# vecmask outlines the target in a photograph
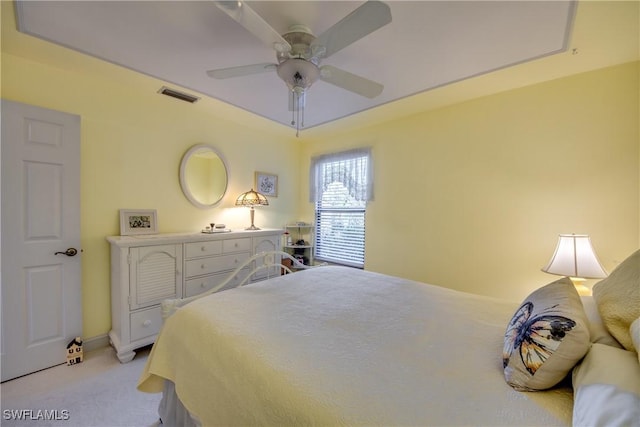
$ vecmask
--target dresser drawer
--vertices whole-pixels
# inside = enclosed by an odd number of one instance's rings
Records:
[[[231,270],[236,268],[250,257],[248,251],[243,253],[240,253],[207,258],[195,259],[186,261],[185,264],[186,277],[191,277]]]
[[[218,255],[222,253],[223,244],[222,241],[206,241],[202,242],[186,243],[185,246],[185,258],[191,258],[207,256]],[[235,240],[241,240],[240,238]]]
[[[226,254],[227,253],[250,251],[251,247],[251,238],[242,238],[240,239],[231,239],[222,241],[222,252]]]
[[[157,334],[160,330],[162,323],[161,306],[157,306],[152,308],[138,311],[130,313],[130,331],[131,341],[133,341]]]
[[[204,292],[215,287],[227,279],[231,274],[231,272],[225,272],[197,278],[186,280],[185,285],[185,297],[190,297]],[[224,288],[220,289],[220,291],[236,287],[242,280],[248,276],[249,272],[249,268],[245,268],[238,273]]]

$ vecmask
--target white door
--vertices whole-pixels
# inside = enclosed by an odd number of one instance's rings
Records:
[[[80,117],[68,114],[9,101],[2,100],[1,109],[1,308],[1,377],[3,381],[66,362],[66,345],[82,332],[80,234]]]

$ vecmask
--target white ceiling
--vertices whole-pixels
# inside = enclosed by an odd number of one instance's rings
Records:
[[[577,3],[569,1],[388,1],[392,16],[392,22],[321,62],[384,84],[383,94],[371,100],[321,81],[316,82],[308,91],[304,127],[309,128],[458,81],[561,52],[568,48]],[[275,53],[214,5],[206,1],[24,1],[17,3],[18,27],[23,32],[65,46],[222,101],[288,126],[292,120],[288,108],[288,90],[275,72],[216,81],[205,74],[206,70],[275,61]],[[363,3],[352,1],[253,1],[247,3],[281,34],[294,24],[305,24],[318,36]]]

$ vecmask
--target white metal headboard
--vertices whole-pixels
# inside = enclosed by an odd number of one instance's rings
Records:
[[[302,264],[302,263],[288,253],[280,251],[268,251],[259,253],[251,257],[239,266],[222,282],[216,286],[200,294],[188,298],[172,299],[166,299],[161,303],[163,321],[173,314],[179,308],[193,301],[216,292],[223,289],[239,275],[241,271],[251,265],[255,262],[255,268],[233,287],[238,287],[246,285],[255,273],[262,270],[267,269],[267,275],[266,279],[280,275],[280,269],[284,269],[287,273],[292,273],[292,268],[297,269],[307,269],[315,267]],[[288,259],[292,261],[291,268],[287,266],[282,264],[282,259]],[[278,274],[272,274],[275,270]]]

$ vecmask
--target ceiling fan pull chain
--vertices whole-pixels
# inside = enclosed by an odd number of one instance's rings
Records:
[[[300,128],[304,126],[303,122],[304,120],[304,91],[295,90],[296,88],[290,91],[292,111],[292,118],[291,125],[296,127],[296,137],[299,137]]]
[[[296,133],[296,137],[299,137],[300,123],[300,112],[301,108],[299,104],[300,98],[299,99],[299,94],[296,94],[297,102],[298,102],[297,109],[297,118]]]
[[[296,105],[295,102],[295,93],[292,91],[290,91],[291,100],[292,110],[292,116],[291,125],[294,126],[295,124]]]

